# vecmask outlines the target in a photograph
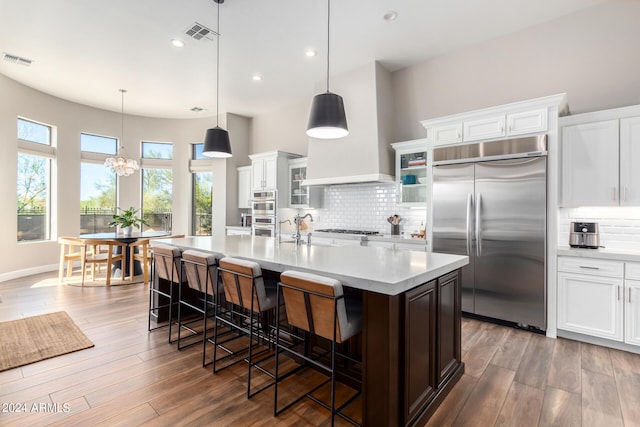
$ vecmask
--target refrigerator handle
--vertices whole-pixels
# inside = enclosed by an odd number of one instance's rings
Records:
[[[475,222],[476,244],[476,256],[482,256],[482,250],[481,227],[481,193],[478,193],[476,198],[475,215]]]
[[[472,197],[471,193],[467,194],[466,217],[466,236],[467,256],[471,255],[472,247],[471,243],[472,239],[471,217],[472,213]]]

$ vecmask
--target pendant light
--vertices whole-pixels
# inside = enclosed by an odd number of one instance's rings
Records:
[[[124,139],[124,95],[127,91],[124,89],[120,89],[121,95],[121,140],[117,142],[119,145],[115,157],[107,158],[104,165],[111,168],[118,176],[128,176],[139,170],[139,166],[136,160],[126,157],[126,152],[122,143]]]
[[[313,99],[306,134],[311,137],[323,139],[332,139],[344,137],[349,134],[343,100],[341,96],[329,91],[330,35],[330,0],[326,0],[328,4],[327,35],[327,88],[325,93],[316,95]]]
[[[217,4],[217,34],[216,38],[217,42],[216,71],[216,126],[207,130],[205,135],[203,151],[202,153],[204,156],[216,158],[228,158],[232,156],[229,135],[227,131],[219,126],[219,66],[220,34],[220,3],[224,3],[224,0],[214,0]]]

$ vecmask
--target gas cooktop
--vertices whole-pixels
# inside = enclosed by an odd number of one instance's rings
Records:
[[[380,234],[376,231],[355,230],[341,229],[319,229],[313,231],[317,232],[336,233],[341,234],[345,234],[366,235],[376,235]]]

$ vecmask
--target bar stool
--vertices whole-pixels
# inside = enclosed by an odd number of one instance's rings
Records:
[[[173,318],[173,308],[178,304],[174,300],[174,287],[180,286],[181,280],[180,267],[181,250],[175,247],[157,244],[152,247],[152,278],[149,287],[149,308],[148,331],[152,331],[167,326],[169,330],[169,343],[173,342],[171,338],[171,333]],[[157,311],[162,309],[168,309],[168,323],[164,325],[159,325],[153,328],[151,326],[151,317],[154,315],[160,317]],[[168,290],[165,290],[160,287],[160,278],[169,282]],[[160,301],[164,299],[168,301],[166,304]]]
[[[209,253],[193,250],[187,250],[182,253],[182,271],[186,277],[189,288],[197,292],[197,298],[186,298],[183,294],[181,286],[179,291],[178,320],[178,350],[200,342],[197,340],[181,346],[183,328],[188,330],[194,336],[202,334],[203,350],[203,356],[202,367],[206,366],[207,324],[208,317],[216,316],[214,306],[219,303],[218,296],[223,290],[218,278],[217,268],[219,259],[225,256],[218,253]],[[183,308],[200,313],[203,317],[183,323]],[[190,328],[191,323],[202,320],[202,333]]]
[[[232,309],[222,313],[216,305],[216,322],[214,328],[214,353],[213,372],[216,373],[217,351],[219,347],[230,353],[220,360],[248,351],[248,358],[240,359],[224,366],[220,370],[244,360],[248,363],[248,374],[247,399],[271,386],[273,381],[252,393],[251,388],[251,370],[255,368],[272,378],[273,374],[258,364],[273,356],[273,353],[259,360],[255,359],[271,351],[273,342],[272,333],[272,328],[267,320],[268,315],[276,306],[277,285],[271,286],[265,286],[261,268],[256,262],[229,257],[220,258],[218,269],[222,279],[226,301],[232,305]],[[231,351],[223,345],[244,335],[249,335],[249,342],[247,347],[239,351]],[[236,333],[235,337],[219,342],[218,337],[218,323],[226,326]],[[253,349],[254,336],[258,344],[266,344],[268,348],[254,354]]]
[[[362,301],[347,300],[344,295],[341,281],[313,274],[295,271],[286,271],[281,274],[277,297],[278,303],[283,296],[288,324],[330,341],[330,364],[319,363],[318,358],[311,358],[305,352],[297,351],[292,347],[282,345],[280,341],[280,318],[278,310],[276,324],[276,354],[274,416],[278,415],[304,398],[307,397],[331,411],[331,425],[333,426],[336,415],[355,425],[360,424],[340,412],[360,395],[359,391],[338,408],[335,407],[336,356],[347,357],[336,352],[336,345],[345,341],[360,332],[362,325]],[[278,383],[296,373],[305,366],[304,364],[280,377],[279,368],[279,356],[281,351],[292,354],[294,358],[315,366],[328,373],[330,378],[303,395],[281,408],[278,408]],[[331,384],[331,404],[327,405],[311,394],[330,382]]]

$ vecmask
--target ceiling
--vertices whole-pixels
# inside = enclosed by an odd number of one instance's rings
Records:
[[[127,89],[124,105],[126,113],[155,117],[192,118],[216,115],[216,39],[196,41],[184,34],[196,21],[213,30],[217,29],[217,4],[212,0],[0,0],[0,51],[33,60],[30,66],[0,60],[0,73],[37,90],[78,103],[115,111],[121,108],[120,88]],[[592,6],[605,0],[334,0],[331,4],[331,76],[377,61],[393,71],[443,55]],[[326,74],[327,1],[322,0],[226,0],[220,7],[220,110],[248,116],[264,113],[312,96]],[[396,20],[386,21],[382,18],[389,10],[398,12]],[[172,39],[184,40],[184,47],[178,48],[171,44]],[[316,49],[317,57],[306,57],[306,49]],[[189,111],[193,107],[205,108],[200,114]],[[256,73],[262,76],[262,82],[251,79]]]

